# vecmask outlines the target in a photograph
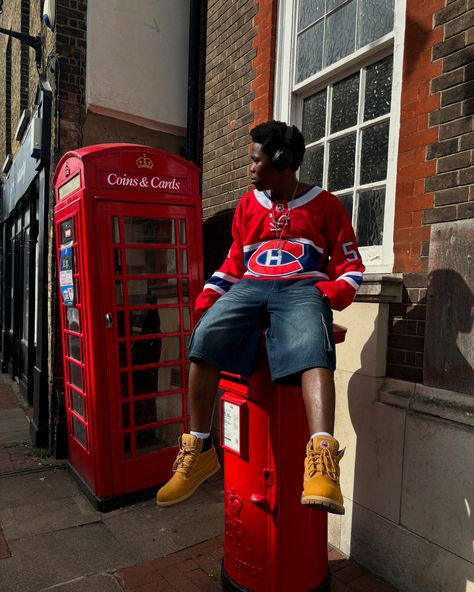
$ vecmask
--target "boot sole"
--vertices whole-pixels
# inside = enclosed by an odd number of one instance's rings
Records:
[[[215,470],[211,473],[203,478],[198,482],[194,488],[184,495],[179,498],[169,501],[161,502],[156,499],[156,504],[161,507],[164,507],[174,505],[186,500],[194,494],[201,484],[206,481],[210,481],[210,482],[218,480],[219,476],[218,474],[221,470],[220,463]]]
[[[303,494],[300,502],[304,505],[309,505],[315,509],[319,509],[323,511],[341,515],[345,514],[344,506],[336,502],[330,498],[319,496],[306,496]]]

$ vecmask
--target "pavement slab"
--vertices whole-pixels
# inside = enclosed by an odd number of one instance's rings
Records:
[[[98,574],[77,578],[71,581],[43,588],[37,592],[123,592],[123,589],[116,577],[112,574],[106,574]]]

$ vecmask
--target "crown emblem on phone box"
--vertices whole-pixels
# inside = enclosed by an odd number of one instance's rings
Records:
[[[137,167],[140,168],[151,169],[155,166],[153,162],[144,152],[143,156],[139,157],[136,161]]]

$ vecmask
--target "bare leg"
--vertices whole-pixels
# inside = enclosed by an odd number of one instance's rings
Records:
[[[335,401],[335,389],[333,372],[326,368],[313,368],[302,373],[302,391],[305,404],[307,418],[309,430],[311,435],[317,432],[327,432],[333,435],[334,431]]]
[[[189,382],[189,394],[190,430],[194,431],[208,433],[210,429],[215,398],[217,393],[220,374],[220,370],[216,367],[202,360],[198,360],[190,363]]]

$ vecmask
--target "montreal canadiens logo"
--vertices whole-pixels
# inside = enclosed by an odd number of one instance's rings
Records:
[[[258,248],[251,256],[247,265],[249,271],[257,275],[284,275],[293,274],[298,272],[304,267],[300,262],[305,253],[304,245],[297,242],[285,241],[271,240],[262,244]]]

